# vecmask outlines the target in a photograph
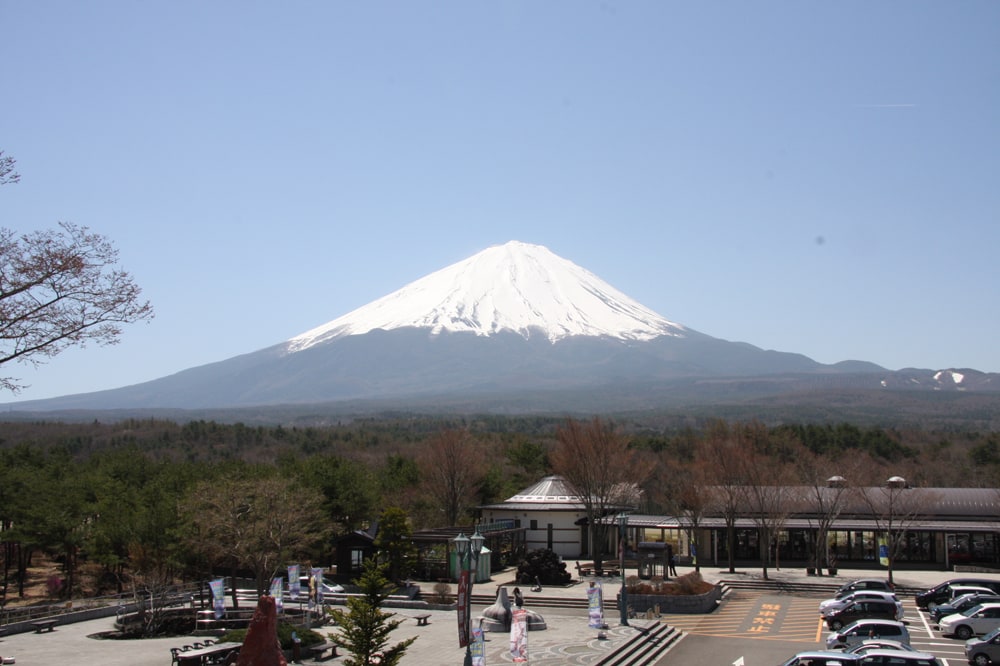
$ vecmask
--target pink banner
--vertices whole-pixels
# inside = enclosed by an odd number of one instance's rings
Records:
[[[460,571],[457,595],[457,610],[458,620],[459,642],[460,647],[466,647],[469,643],[469,628],[468,623],[470,596],[470,572],[466,570]]]
[[[510,640],[510,652],[513,663],[528,663],[527,618],[527,611],[523,609],[518,609],[513,611],[512,618]]]

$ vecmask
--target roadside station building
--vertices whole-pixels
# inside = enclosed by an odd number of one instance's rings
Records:
[[[901,477],[892,477],[883,486],[849,487],[841,477],[833,477],[823,486],[787,486],[774,489],[781,497],[781,516],[755,516],[752,501],[729,502],[737,508],[727,513],[722,496],[732,495],[734,489],[712,489],[709,500],[699,513],[678,516],[629,513],[625,544],[670,543],[681,564],[689,564],[696,558],[701,566],[723,566],[729,562],[729,544],[726,514],[730,513],[734,537],[733,560],[741,566],[760,565],[765,556],[771,565],[811,567],[817,550],[827,548],[822,564],[855,568],[879,568],[879,545],[888,533],[901,536],[900,547],[893,560],[896,568],[948,570],[959,564],[1000,569],[1000,488],[912,488]],[[584,505],[559,476],[545,478],[502,503],[479,507],[483,521],[504,520],[525,528],[526,549],[549,548],[567,560],[588,557],[588,537]],[[774,539],[763,549],[760,525],[765,519],[773,527]],[[610,529],[606,553],[618,553],[618,530]],[[615,506],[604,519],[609,525],[617,523],[616,513],[631,510],[626,506]],[[696,552],[693,536],[697,531],[701,552]]]

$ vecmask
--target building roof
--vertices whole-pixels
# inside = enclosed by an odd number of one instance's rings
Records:
[[[551,475],[543,478],[533,485],[528,487],[501,503],[480,506],[479,509],[493,509],[535,511],[584,511],[586,507],[583,497],[573,490],[563,477],[556,475]],[[611,510],[630,509],[631,505],[615,503],[609,503],[605,508]]]
[[[579,495],[571,491],[568,485],[561,476],[546,476],[533,485],[528,487],[499,504],[485,505],[479,508],[486,509],[523,510],[542,511],[582,511],[585,507],[583,500]]]

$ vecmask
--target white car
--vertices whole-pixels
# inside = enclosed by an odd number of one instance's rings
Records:
[[[886,600],[896,603],[900,610],[899,617],[902,617],[902,605],[894,593],[877,590],[857,590],[842,597],[836,597],[822,601],[819,606],[819,610],[821,614],[841,609],[856,601],[872,599]]]
[[[322,590],[324,595],[344,592],[344,588],[340,585],[324,579],[322,581]],[[310,589],[310,575],[300,576],[299,583],[299,597],[308,597]],[[291,591],[289,588],[289,593],[291,596]]]
[[[987,603],[974,606],[961,613],[953,614],[940,619],[939,625],[941,632],[946,635],[953,635],[962,640],[966,640],[974,635],[982,635],[990,632],[1000,626],[1000,603]]]

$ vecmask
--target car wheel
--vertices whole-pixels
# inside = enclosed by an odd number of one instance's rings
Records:
[[[971,663],[977,666],[988,666],[992,663],[991,659],[985,653],[980,653],[973,656]]]
[[[840,629],[844,626],[842,622],[838,620],[835,620],[831,622],[829,626],[832,630],[836,631]]]
[[[955,629],[955,636],[962,640],[966,640],[971,637],[973,633],[969,627],[965,625],[961,625]]]

